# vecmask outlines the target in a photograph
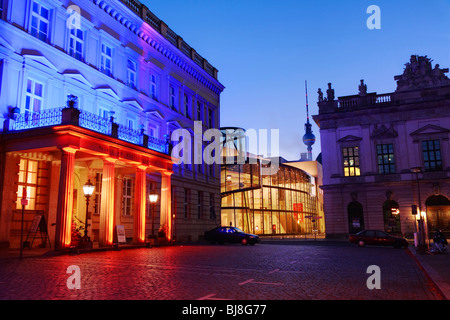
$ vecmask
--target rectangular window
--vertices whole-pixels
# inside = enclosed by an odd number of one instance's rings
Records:
[[[78,60],[83,61],[83,56],[84,38],[84,34],[83,30],[74,28],[73,27],[70,31],[69,40],[69,55],[73,57]]]
[[[39,112],[41,110],[43,102],[43,88],[44,88],[43,84],[31,79],[27,79],[27,84],[25,102],[25,113],[35,112]]]
[[[185,219],[189,218],[190,214],[189,213],[189,206],[190,200],[189,202],[190,194],[190,190],[185,188],[184,191],[184,217]]]
[[[101,56],[100,71],[105,74],[109,76],[112,76],[112,48],[104,44],[102,44],[101,52]]]
[[[440,140],[427,140],[422,142],[422,147],[424,166],[426,171],[437,171],[442,170],[442,160],[441,155]]]
[[[102,176],[103,176],[101,172],[97,172],[95,176],[95,180],[94,199],[94,214],[100,214],[101,206],[101,201],[102,181]]]
[[[203,105],[199,102],[197,102],[197,121],[203,121],[202,117],[202,113]]]
[[[31,22],[31,26],[30,31],[33,36],[45,42],[47,42],[49,35],[49,28],[50,10],[36,2],[32,2]]]
[[[395,166],[394,155],[393,144],[379,144],[376,146],[377,150],[377,156],[378,170],[379,174],[386,174],[395,173]]]
[[[136,89],[136,72],[137,68],[136,67],[136,63],[128,59],[127,62],[127,83],[130,88]]]
[[[210,218],[211,220],[215,220],[216,218],[215,210],[214,206],[215,204],[214,197],[214,193],[210,193]]]
[[[35,210],[36,202],[36,195],[38,176],[38,162],[26,159],[21,159],[19,165],[19,173],[17,194],[16,209],[21,209],[22,207],[21,200],[24,196],[23,192],[25,188],[26,195],[26,199],[28,199],[28,205],[24,206],[26,210]]]
[[[132,179],[130,178],[124,178],[123,181],[123,199],[122,214],[126,216],[130,216],[132,213]]]
[[[201,219],[202,217],[202,211],[203,197],[203,193],[200,191],[198,191],[197,208],[197,219]]]
[[[158,79],[156,75],[154,74],[150,74],[150,95],[154,100],[158,100]]]
[[[360,174],[359,159],[359,148],[357,147],[345,147],[341,149],[343,154],[344,174],[346,176],[359,176]]]
[[[214,114],[212,109],[208,109],[208,127],[210,128],[214,128]]]
[[[184,113],[187,118],[191,119],[191,115],[190,111],[191,105],[191,98],[187,95],[185,93],[184,98],[184,104],[185,108]]]
[[[170,95],[169,99],[170,107],[174,110],[178,109],[177,108],[176,100],[177,98],[176,90],[174,86],[170,85],[169,90],[169,95]]]

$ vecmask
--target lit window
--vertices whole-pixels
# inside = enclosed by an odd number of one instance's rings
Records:
[[[104,44],[102,44],[101,50],[101,54],[100,71],[109,76],[113,75],[112,74],[112,48]]]
[[[97,172],[95,176],[95,180],[94,199],[94,214],[100,214],[101,206],[101,198],[102,182],[102,178],[103,174],[101,172]]]
[[[45,42],[47,42],[49,35],[49,22],[50,16],[49,18],[50,13],[49,9],[48,9],[36,2],[32,2],[31,22],[31,26],[30,31],[33,36]]]
[[[128,59],[127,64],[127,83],[129,87],[135,89],[136,87],[136,63]]]
[[[359,161],[359,148],[357,147],[345,147],[341,149],[343,154],[344,174],[346,176],[359,176],[360,174]]]
[[[19,174],[17,194],[16,209],[22,209],[21,199],[25,196],[23,194],[24,188],[26,191],[26,199],[28,199],[28,205],[24,206],[26,210],[35,210],[36,202],[36,195],[38,172],[38,163],[39,162],[25,159],[21,159],[19,166]]]
[[[395,173],[395,166],[394,155],[393,144],[378,144],[377,147],[377,154],[378,172],[381,174],[386,174]]]
[[[122,214],[128,216],[132,214],[132,179],[130,178],[124,178],[123,181],[123,187]]]
[[[422,142],[422,147],[424,166],[426,171],[437,171],[442,170],[442,160],[441,155],[440,140],[427,140]]]
[[[73,27],[70,31],[69,40],[69,55],[73,57],[78,60],[83,61],[83,54],[84,38],[84,34],[83,30],[74,28]]]
[[[43,102],[43,84],[42,84],[31,79],[27,79],[27,83],[25,103],[25,113],[35,112],[39,112],[41,110]]]

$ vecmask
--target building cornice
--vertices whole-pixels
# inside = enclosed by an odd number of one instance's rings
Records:
[[[218,95],[223,91],[225,87],[205,70],[199,66],[191,59],[187,55],[182,53],[180,49],[176,47],[157,30],[151,26],[139,16],[138,17],[143,21],[139,26],[132,18],[128,18],[124,12],[119,7],[114,5],[111,1],[105,0],[90,0],[101,9],[148,44],[150,46],[178,67],[190,75],[206,87]],[[125,7],[137,14],[136,9],[132,10],[126,3],[126,1],[121,1]],[[145,6],[141,5],[141,7],[146,9],[142,11],[148,12]],[[183,57],[184,54],[190,61]]]

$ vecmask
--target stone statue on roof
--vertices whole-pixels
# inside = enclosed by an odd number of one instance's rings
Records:
[[[395,76],[394,78],[397,82],[397,91],[407,90],[419,88],[425,88],[440,85],[450,84],[450,79],[444,74],[450,71],[448,68],[444,69],[440,69],[438,64],[432,69],[432,60],[426,56],[411,55],[410,62],[406,63],[404,71],[402,75]]]

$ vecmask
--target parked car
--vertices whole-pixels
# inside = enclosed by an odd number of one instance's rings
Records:
[[[205,232],[205,239],[211,243],[217,243],[222,244],[226,242],[231,243],[240,243],[244,245],[248,244],[253,245],[259,242],[259,236],[252,234],[245,233],[237,227],[231,227],[224,226],[220,227],[217,227],[211,230]]]
[[[406,239],[401,237],[397,237],[390,235],[384,231],[376,230],[364,230],[354,234],[350,234],[349,239],[350,243],[358,244],[361,248],[367,245],[392,246],[398,248],[407,247],[408,243]]]

